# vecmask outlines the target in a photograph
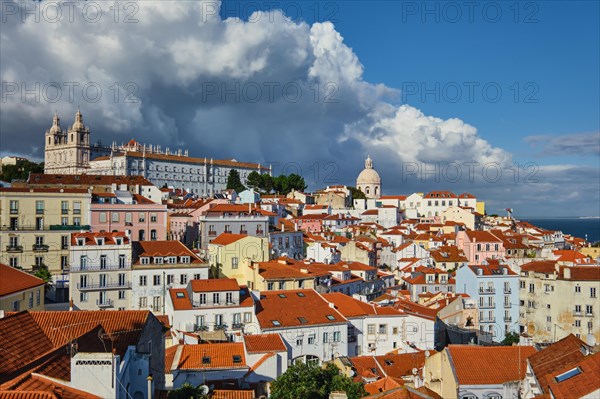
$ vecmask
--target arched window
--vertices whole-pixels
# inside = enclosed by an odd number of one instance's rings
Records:
[[[366,187],[366,194],[369,194],[370,192],[369,187]]]

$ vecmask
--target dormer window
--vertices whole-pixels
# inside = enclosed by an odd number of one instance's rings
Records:
[[[183,263],[190,263],[190,257],[188,256],[183,256],[181,257],[180,258],[180,262]]]
[[[173,256],[166,258],[166,262],[170,264],[176,264],[177,262],[177,257]]]
[[[207,356],[204,356],[202,359],[202,363],[205,364],[210,364],[211,362],[211,358]]]
[[[83,238],[78,238],[77,241],[77,245],[82,246],[86,245],[85,244],[85,239]]]
[[[122,238],[116,238],[115,243],[116,241],[116,245],[122,245]]]
[[[150,258],[148,257],[141,257],[140,259],[140,263],[144,265],[150,264]]]
[[[161,257],[154,257],[153,260],[154,263],[157,264],[163,264],[163,258]]]
[[[242,361],[242,357],[239,355],[233,355],[233,363],[241,363]]]

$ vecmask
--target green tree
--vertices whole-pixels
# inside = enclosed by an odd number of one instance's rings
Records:
[[[352,195],[352,198],[355,199],[366,199],[366,197],[364,193],[360,190],[354,187],[348,187]]]
[[[14,180],[26,180],[28,177],[30,172],[33,173],[43,173],[44,169],[44,163],[37,163],[26,160],[17,161],[16,165],[4,165],[2,168],[2,172],[0,175],[0,180],[7,182],[11,182]]]
[[[52,275],[46,265],[44,265],[37,267],[37,270],[35,271],[34,276],[39,278],[43,280],[45,283],[44,289],[46,292],[52,280]]]
[[[226,189],[234,189],[237,193],[240,193],[246,189],[244,185],[241,182],[241,180],[238,171],[234,169],[231,169],[228,176]]]
[[[275,185],[274,180],[274,178],[268,174],[262,174],[260,177],[260,182],[259,187],[262,192],[266,194],[269,194],[273,190]]]
[[[261,176],[258,172],[254,171],[253,171],[248,175],[247,180],[247,186],[252,189],[257,190],[259,190],[261,185]]]
[[[299,175],[295,174],[290,174],[288,177],[288,187],[289,191],[284,194],[288,194],[292,190],[300,191],[304,191],[307,187],[307,186],[303,177]]]
[[[519,334],[516,332],[508,332],[502,342],[503,345],[511,346],[514,344],[519,342],[520,338]]]
[[[200,389],[186,382],[181,387],[174,390],[170,391],[168,395],[168,399],[208,399],[209,397],[201,393]]]
[[[339,369],[334,364],[329,364],[324,368],[314,364],[297,363],[288,368],[286,372],[273,381],[271,387],[271,399],[295,399],[299,398],[312,399],[327,399],[332,391],[345,391],[349,399],[357,399],[367,396],[363,384],[354,382],[348,377],[340,373]]]

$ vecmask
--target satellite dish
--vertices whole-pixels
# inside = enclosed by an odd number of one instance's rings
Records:
[[[413,368],[412,371],[413,375],[417,375],[418,371],[418,370],[417,368]]]
[[[199,388],[200,391],[202,395],[207,395],[209,392],[209,387],[206,385],[201,385]]]
[[[595,346],[596,344],[596,340],[594,335],[592,334],[588,334],[587,339],[587,344],[591,346]]]
[[[427,359],[430,355],[430,351],[426,350],[428,351],[425,351],[425,356]]]

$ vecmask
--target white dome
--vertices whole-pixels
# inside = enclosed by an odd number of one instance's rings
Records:
[[[381,181],[379,174],[373,169],[364,169],[359,175],[357,178],[357,185],[371,185],[373,184],[378,185],[382,182]]]

